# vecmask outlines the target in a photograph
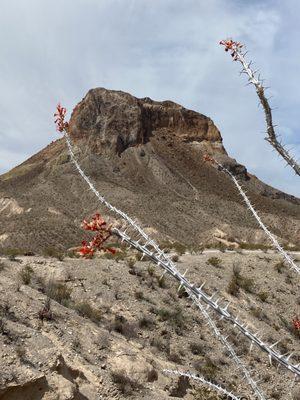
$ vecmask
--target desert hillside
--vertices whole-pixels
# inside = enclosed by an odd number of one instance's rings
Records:
[[[147,261],[138,261],[137,254],[124,249],[117,259],[103,255],[92,260],[66,258],[62,260],[39,257],[21,257],[0,260],[0,285],[2,294],[0,304],[0,400],[50,400],[149,399],[221,400],[225,398],[193,381],[163,374],[164,369],[191,371],[223,386],[246,399],[255,399],[254,395],[224,348],[212,333],[203,317],[172,279],[166,276],[161,279],[161,271]],[[223,302],[231,301],[231,312],[237,314],[254,331],[259,330],[268,343],[280,342],[277,346],[281,353],[295,352],[290,361],[297,364],[300,355],[299,332],[292,329],[291,319],[299,312],[298,295],[299,279],[284,266],[279,256],[268,252],[239,252],[206,252],[202,254],[184,254],[179,258],[178,269],[182,272],[189,267],[188,278],[197,284],[205,282],[208,293],[218,292]],[[255,347],[249,354],[249,342],[220,320],[217,324],[233,345],[255,380],[261,379],[259,385],[270,399],[297,400],[300,394],[299,383],[292,385],[293,375],[282,368],[276,369],[276,364],[271,366],[267,356]]]
[[[265,236],[259,229],[243,203],[229,177],[219,170],[203,161],[203,154],[211,154],[237,176],[247,191],[248,195],[256,206],[265,222],[284,244],[300,246],[300,200],[268,186],[261,182],[244,167],[228,156],[224,148],[221,135],[211,119],[194,111],[189,110],[170,101],[157,102],[148,98],[138,99],[127,93],[97,88],[90,91],[75,108],[70,119],[70,135],[73,140],[77,157],[85,171],[95,183],[96,187],[108,200],[133,216],[160,241],[179,242],[191,247],[201,247],[209,245],[267,244]],[[82,182],[69,158],[64,139],[58,139],[17,167],[0,177],[0,246],[2,250],[13,248],[20,252],[29,251],[40,252],[54,248],[63,251],[80,243],[82,235],[80,224],[83,218],[98,210],[106,215],[107,211],[100,205]]]

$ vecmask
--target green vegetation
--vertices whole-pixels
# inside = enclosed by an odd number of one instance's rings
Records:
[[[33,273],[33,269],[28,265],[24,266],[19,273],[19,277],[22,283],[26,285],[29,285],[31,281]]]

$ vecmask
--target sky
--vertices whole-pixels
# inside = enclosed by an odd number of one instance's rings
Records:
[[[245,77],[239,74],[240,68],[218,44],[221,39],[230,37],[247,45],[248,58],[254,61],[267,85],[278,133],[296,158],[300,159],[300,132],[299,128],[300,92],[300,2],[295,0],[62,0],[55,2],[48,0],[0,0],[0,174],[5,172],[22,162],[58,137],[53,121],[53,114],[57,103],[61,102],[70,112],[85,95],[89,89],[97,87],[126,91],[138,97],[150,97],[155,100],[171,100],[211,117],[221,132],[225,147],[230,156],[246,166],[248,171],[267,183],[281,190],[300,197],[300,179],[278,156],[264,139],[266,130],[263,113],[253,87],[247,86]]]

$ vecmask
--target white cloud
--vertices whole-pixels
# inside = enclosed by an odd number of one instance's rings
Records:
[[[56,136],[52,116],[58,99],[71,110],[90,88],[99,86],[127,91],[140,97],[148,96],[158,100],[171,99],[211,117],[220,129],[228,152],[261,179],[276,187],[300,196],[300,187],[294,174],[288,168],[282,169],[283,164],[263,139],[264,119],[253,89],[244,85],[245,81],[238,73],[239,69],[217,44],[220,39],[230,36],[247,43],[251,56],[255,59],[268,83],[272,86],[273,102],[278,107],[275,118],[287,143],[295,146],[295,152],[299,155],[299,139],[297,114],[300,106],[298,93],[300,84],[298,73],[300,65],[298,36],[300,28],[297,20],[300,10],[300,3],[296,0],[247,2],[235,0],[186,1],[174,0],[143,0],[64,0],[58,3],[48,0],[2,0],[0,20],[0,46],[2,54],[0,69],[0,134],[1,156],[0,171],[5,171],[50,142]]]

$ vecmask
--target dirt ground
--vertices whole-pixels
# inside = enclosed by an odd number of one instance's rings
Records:
[[[255,397],[218,340],[214,337],[202,315],[186,296],[171,277],[161,275],[162,271],[147,261],[137,261],[135,252],[126,252],[115,258],[106,255],[90,260],[65,257],[62,261],[53,258],[33,257],[1,258],[0,263],[0,400],[40,400],[157,399],[182,398],[186,400],[223,399],[199,383],[164,374],[163,369],[190,371],[218,383],[239,396],[251,399]],[[188,268],[186,277],[197,285],[205,283],[206,291],[211,294],[217,291],[223,302],[231,301],[231,312],[246,322],[252,331],[260,331],[269,345],[281,339],[277,347],[282,353],[293,352],[291,360],[294,364],[300,363],[300,333],[292,328],[292,319],[300,313],[299,277],[283,265],[279,256],[270,252],[248,252],[239,250],[231,252],[206,251],[200,254],[185,254],[179,257],[178,268],[182,273]],[[254,348],[249,354],[249,343],[223,321],[217,321],[218,325],[248,367],[254,379],[262,381],[258,384],[270,399],[300,399],[300,382],[293,383],[294,377],[282,368],[277,369],[260,350]]]

